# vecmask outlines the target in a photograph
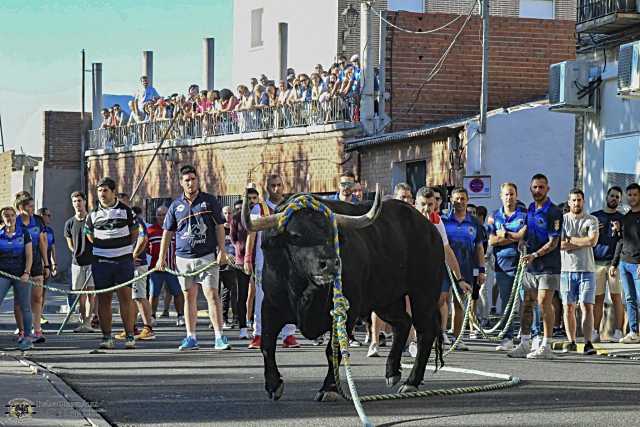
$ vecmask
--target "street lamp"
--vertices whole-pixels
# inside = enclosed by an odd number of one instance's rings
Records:
[[[351,3],[340,13],[344,21],[345,29],[342,33],[342,52],[346,51],[347,48],[346,43],[347,38],[350,36],[352,30],[356,28],[357,22],[359,18],[359,12],[355,9]]]

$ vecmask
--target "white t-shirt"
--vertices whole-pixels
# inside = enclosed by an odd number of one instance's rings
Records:
[[[255,243],[255,270],[262,270],[263,265],[264,261],[263,253],[261,247],[261,242],[262,232],[257,232]],[[251,219],[256,219],[261,217],[260,210],[260,205],[256,204],[252,209],[250,213]],[[269,200],[266,200],[266,204],[271,210],[275,210],[277,205]]]
[[[445,228],[443,222],[440,220],[438,223],[432,224],[436,227],[440,234],[442,238],[443,244],[446,245],[449,243]]]

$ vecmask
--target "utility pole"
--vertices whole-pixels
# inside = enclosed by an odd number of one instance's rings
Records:
[[[5,149],[4,143],[4,139],[3,132],[1,114],[0,117],[0,144],[1,152],[4,153]]]
[[[80,188],[86,195],[86,182],[85,159],[86,143],[85,110],[85,73],[86,75],[85,62],[86,58],[84,49],[82,49],[81,54],[81,112],[80,117],[81,121],[80,128]]]
[[[484,138],[486,133],[486,124],[488,104],[488,93],[489,83],[488,79],[489,59],[489,0],[480,0],[482,24],[482,80],[481,85],[480,108],[479,128],[478,131],[480,139],[479,142],[479,157],[477,165],[478,173],[483,171]]]

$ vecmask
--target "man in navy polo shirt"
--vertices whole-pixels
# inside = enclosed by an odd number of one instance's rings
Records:
[[[463,280],[473,286],[471,310],[475,310],[475,303],[479,296],[480,287],[484,285],[485,279],[484,254],[483,241],[485,237],[485,229],[475,217],[467,213],[467,208],[469,197],[466,189],[459,187],[453,189],[451,194],[452,210],[442,218],[450,245],[457,259]],[[461,333],[464,311],[454,297],[454,333],[456,337]],[[469,350],[461,340],[457,348],[461,350]]]
[[[563,213],[547,196],[550,189],[547,177],[542,174],[537,174],[532,177],[530,188],[533,200],[529,206],[527,214],[527,230],[526,237],[527,255],[523,257],[523,262],[527,262],[527,270],[523,278],[523,286],[525,290],[521,322],[521,341],[527,341],[530,334],[534,306],[537,302],[540,307],[543,320],[544,334],[541,344],[526,355],[530,359],[553,359],[554,355],[551,349],[551,341],[553,334],[554,318],[554,308],[552,303],[554,292],[559,290],[560,284],[561,261],[559,239],[561,233]],[[511,357],[524,357],[525,347],[520,354],[509,353]]]
[[[163,224],[164,229],[157,266],[162,271],[166,266],[166,254],[174,233],[176,234],[176,266],[179,273],[186,273],[201,269],[217,260],[218,265],[214,265],[199,274],[189,277],[178,277],[185,297],[185,314],[187,335],[180,345],[178,350],[193,350],[198,348],[196,333],[198,283],[202,286],[208,305],[208,312],[215,331],[215,349],[225,350],[230,348],[226,337],[222,335],[223,326],[221,301],[218,293],[219,265],[224,265],[228,263],[225,248],[224,218],[221,207],[216,197],[210,194],[200,191],[199,181],[194,166],[186,165],[180,169],[180,183],[183,190],[183,195],[174,200],[170,206]]]

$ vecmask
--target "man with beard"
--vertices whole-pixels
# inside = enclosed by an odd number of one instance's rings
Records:
[[[264,292],[262,288],[262,271],[264,263],[264,259],[261,245],[262,239],[262,232],[252,233],[247,236],[246,253],[249,254],[255,249],[255,265],[252,265],[250,257],[245,256],[245,274],[254,274],[255,280],[255,288],[254,337],[248,348],[260,349],[261,345],[261,309],[264,296]],[[251,211],[252,218],[256,218],[269,215],[275,212],[276,207],[284,200],[284,185],[282,179],[279,175],[270,175],[267,180],[267,191],[268,197],[263,203],[259,203],[254,206]],[[296,327],[292,324],[287,324],[282,328],[283,344],[283,348],[296,348],[300,346],[294,335]]]
[[[596,353],[591,341],[591,337],[593,329],[593,305],[595,301],[595,262],[592,248],[596,245],[598,238],[598,221],[594,216],[584,213],[584,193],[579,189],[572,189],[569,194],[568,204],[570,211],[563,216],[563,221],[561,243],[561,281],[560,292],[564,306],[564,318],[566,331],[570,342],[563,345],[563,351],[577,351],[575,305],[579,299],[582,316],[582,328],[585,344],[583,352],[586,355],[591,355]]]
[[[622,288],[619,278],[609,276],[608,271],[612,261],[617,243],[620,238],[620,226],[623,216],[618,210],[622,197],[623,191],[619,186],[613,186],[606,193],[606,206],[601,210],[591,213],[599,220],[599,231],[598,244],[593,248],[596,265],[596,292],[594,308],[594,329],[592,342],[600,342],[601,338],[600,329],[600,324],[602,320],[606,289],[608,286],[615,316],[615,332],[610,338],[610,342],[618,342],[623,336],[622,332],[624,320],[624,308],[622,302]]]
[[[548,197],[549,188],[547,176],[541,174],[536,174],[531,178],[530,190],[534,201],[530,204],[527,214],[527,231],[526,238],[527,254],[522,259],[527,265],[527,270],[523,278],[523,287],[525,291],[521,321],[521,345],[509,354],[510,357],[537,359],[551,359],[555,357],[551,348],[551,341],[553,334],[554,319],[553,296],[555,291],[559,290],[561,266],[559,239],[562,226],[562,212]],[[536,303],[540,306],[543,320],[544,336],[539,346],[527,354],[533,316],[533,308]]]
[[[640,185],[635,182],[626,187],[627,200],[631,210],[625,214],[621,222],[621,239],[617,242],[616,249],[609,273],[614,278],[620,268],[620,278],[625,294],[626,306],[630,332],[624,337],[620,339],[620,343],[629,344],[640,343],[638,320],[638,297],[640,290]]]

